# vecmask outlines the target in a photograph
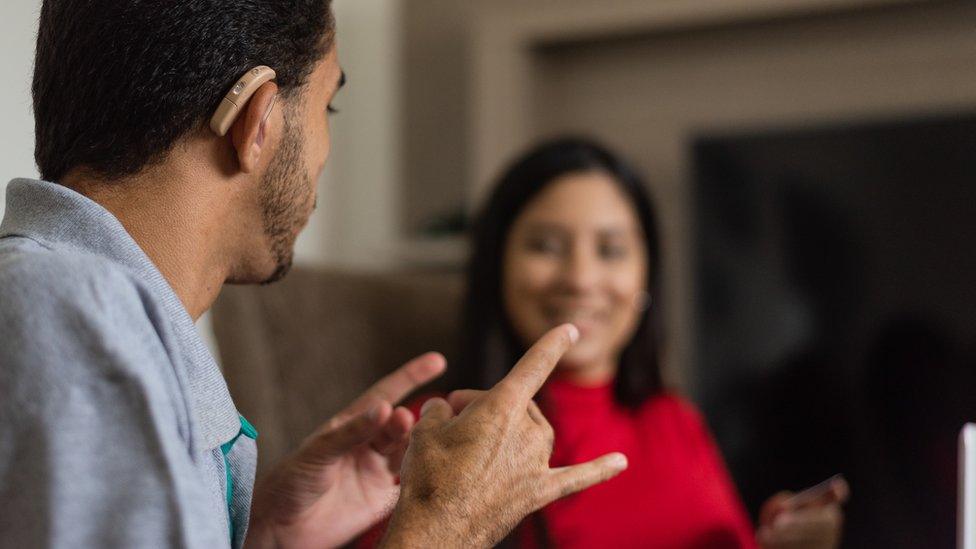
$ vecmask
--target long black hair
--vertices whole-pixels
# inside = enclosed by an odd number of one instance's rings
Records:
[[[616,155],[594,141],[576,137],[557,139],[540,144],[515,161],[503,174],[473,226],[473,249],[467,271],[467,295],[463,310],[461,386],[487,388],[501,379],[526,350],[515,334],[503,306],[502,291],[502,265],[506,243],[513,223],[529,201],[553,181],[566,174],[597,171],[609,174],[633,206],[643,231],[647,262],[647,289],[651,306],[644,309],[636,331],[621,355],[614,387],[615,400],[625,405],[635,407],[663,389],[659,355],[661,336],[659,321],[660,294],[659,290],[660,254],[655,215],[643,181],[637,172]]]

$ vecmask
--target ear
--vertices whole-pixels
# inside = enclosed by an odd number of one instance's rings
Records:
[[[275,108],[278,88],[274,82],[267,82],[257,89],[230,128],[230,135],[231,141],[235,149],[240,169],[245,173],[252,173],[257,167],[262,155],[268,150],[265,145],[269,142],[269,134],[272,128],[272,109]]]

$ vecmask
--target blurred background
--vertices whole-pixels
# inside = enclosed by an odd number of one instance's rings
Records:
[[[300,269],[404,280],[428,277],[455,289],[466,251],[463,229],[504,162],[540,138],[565,133],[593,135],[626,155],[646,173],[662,224],[668,377],[703,408],[751,513],[776,490],[803,488],[841,471],[854,487],[847,523],[848,547],[950,547],[955,533],[955,436],[963,421],[976,419],[976,246],[976,4],[964,0],[336,0],[340,56],[350,82],[335,102],[332,158],[320,183],[320,208],[297,245]],[[0,68],[6,76],[1,102],[0,179],[37,174],[33,166],[29,85],[38,0],[8,0],[0,26]],[[343,303],[333,295],[324,299],[334,313]]]

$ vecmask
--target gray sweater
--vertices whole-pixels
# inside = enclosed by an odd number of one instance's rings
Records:
[[[221,373],[179,299],[155,266],[112,214],[87,198],[64,187],[43,181],[15,180],[8,186],[6,214],[0,226],[0,547],[219,547],[240,546],[246,533],[256,460],[255,443],[241,434],[242,424]]]

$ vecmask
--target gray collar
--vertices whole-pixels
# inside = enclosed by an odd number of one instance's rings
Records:
[[[8,184],[6,212],[0,227],[0,237],[23,236],[54,249],[72,248],[101,256],[125,267],[146,284],[161,304],[170,322],[186,364],[186,373],[197,422],[207,448],[214,448],[236,436],[241,426],[239,416],[219,367],[200,336],[191,318],[180,300],[158,269],[115,217],[98,203],[64,186],[39,180],[15,179]]]

